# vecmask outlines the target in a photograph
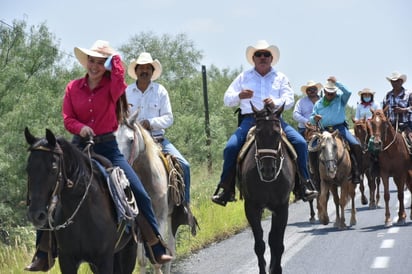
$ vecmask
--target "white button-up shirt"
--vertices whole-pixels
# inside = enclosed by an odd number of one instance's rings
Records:
[[[138,112],[137,121],[148,120],[151,127],[151,134],[154,136],[163,136],[166,128],[170,127],[173,123],[173,115],[168,92],[163,85],[153,82],[151,82],[147,89],[143,92],[137,88],[136,82],[130,85],[126,88],[126,95],[128,102],[130,105],[130,113]]]
[[[294,93],[290,86],[288,78],[283,73],[276,71],[272,68],[265,76],[260,75],[254,68],[249,70],[245,71],[238,75],[225,92],[224,97],[224,105],[230,107],[240,106],[241,112],[243,114],[248,114],[253,113],[250,103],[251,100],[257,109],[262,109],[264,106],[263,100],[270,97],[273,101],[276,107],[278,107],[285,104],[284,109],[287,110],[293,107],[294,103]],[[254,91],[253,98],[243,99],[238,98],[241,91],[247,89]]]

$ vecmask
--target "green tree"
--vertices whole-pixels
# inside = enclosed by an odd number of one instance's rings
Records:
[[[58,44],[53,34],[49,32],[45,24],[28,28],[24,21],[15,21],[12,26],[0,25],[0,113],[1,117],[0,122],[1,141],[0,154],[0,225],[3,230],[5,226],[20,225],[25,223],[26,178],[24,170],[27,156],[26,145],[23,133],[24,127],[28,126],[34,133],[44,135],[44,129],[48,127],[58,133],[62,132],[61,113],[61,101],[64,89],[64,84],[71,75],[66,69],[58,50]]]

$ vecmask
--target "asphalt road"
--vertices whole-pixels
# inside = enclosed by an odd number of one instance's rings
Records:
[[[289,219],[285,237],[285,251],[282,258],[283,274],[294,274],[307,273],[312,274],[332,273],[336,274],[371,273],[409,274],[412,270],[412,222],[410,218],[411,208],[411,196],[409,191],[405,191],[405,196],[404,200],[407,212],[407,224],[403,226],[396,226],[398,204],[395,187],[392,182],[390,186],[391,192],[390,207],[394,225],[388,229],[383,226],[384,212],[383,190],[381,186],[381,200],[378,208],[372,210],[366,205],[361,205],[359,190],[356,196],[357,224],[344,231],[334,229],[335,212],[332,199],[328,204],[329,215],[331,222],[327,225],[323,225],[318,222],[314,224],[309,224],[309,205],[301,201],[290,205]],[[180,274],[229,273],[244,274],[258,273],[257,260],[253,250],[254,240],[250,228],[226,240],[214,244],[183,260],[175,262],[172,267],[172,273]],[[270,227],[270,218],[262,222],[265,233],[265,241]],[[347,226],[349,223],[350,215],[349,206],[347,206],[346,214]],[[267,246],[265,257],[269,266],[269,247]]]

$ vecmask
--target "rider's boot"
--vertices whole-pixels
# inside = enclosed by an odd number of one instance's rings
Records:
[[[217,204],[222,206],[226,206],[227,202],[232,202],[236,201],[235,194],[235,180],[236,178],[235,171],[231,171],[227,178],[225,182],[220,182],[217,187],[214,194],[211,199],[213,202]],[[223,191],[219,193],[220,189]]]
[[[142,214],[138,214],[137,218],[137,222],[141,232],[143,239],[147,257],[148,257],[152,264],[164,264],[169,262],[174,258],[167,254],[166,251],[167,247],[165,243],[162,239],[160,235],[156,235],[153,231],[153,229],[146,219]]]

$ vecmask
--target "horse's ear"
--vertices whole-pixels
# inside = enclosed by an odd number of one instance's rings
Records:
[[[339,131],[337,128],[332,134],[333,137],[336,137],[339,132]]]
[[[29,127],[25,127],[24,133],[25,135],[26,140],[29,145],[33,145],[37,140],[37,138],[31,134],[28,128]]]
[[[252,109],[254,113],[257,113],[259,111],[254,105],[251,100],[250,103]]]
[[[388,113],[387,112],[390,106],[388,105],[387,104],[383,110],[384,113]],[[374,113],[374,110],[373,112],[371,108],[372,113]]]
[[[283,111],[284,109],[285,103],[283,103],[282,106],[280,106],[277,110],[276,108],[276,113],[280,115]]]
[[[127,121],[130,124],[128,125],[132,125],[136,122],[139,112],[139,111],[137,110],[131,114]]]
[[[53,147],[57,146],[56,145],[56,138],[54,134],[53,134],[51,130],[47,129],[46,130],[46,138],[48,142],[49,145]]]
[[[352,115],[351,118],[351,119],[354,124],[356,121]]]

